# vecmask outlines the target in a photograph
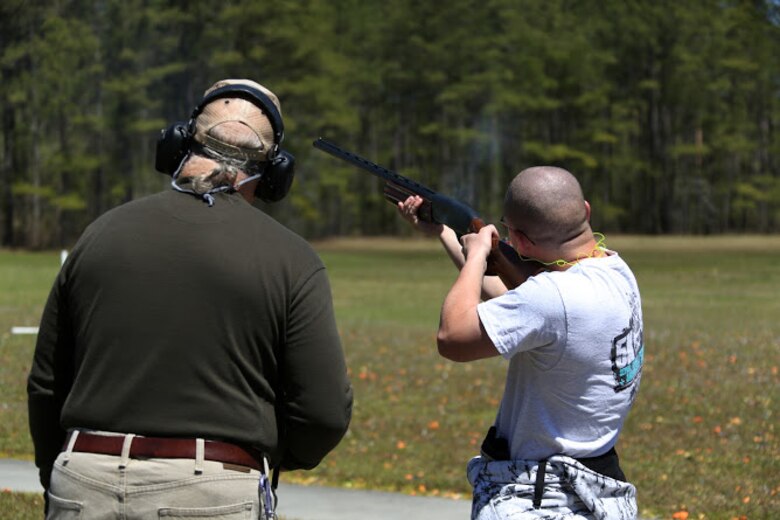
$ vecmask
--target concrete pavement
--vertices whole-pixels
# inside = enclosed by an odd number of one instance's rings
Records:
[[[277,513],[291,520],[362,520],[368,518],[375,520],[447,520],[468,519],[470,515],[470,501],[430,497],[421,497],[385,492],[287,484],[282,481],[279,486],[278,493],[279,501]],[[0,490],[6,489],[23,492],[43,492],[38,480],[37,470],[32,462],[12,459],[0,459]]]

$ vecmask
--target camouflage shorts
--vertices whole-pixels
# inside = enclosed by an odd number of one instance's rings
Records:
[[[629,483],[613,479],[590,470],[572,458],[564,456],[554,456],[547,460],[541,479],[537,485],[537,474],[541,464],[536,461],[515,460],[509,461],[495,461],[481,457],[475,457],[468,463],[467,474],[473,488],[472,520],[527,519],[570,520],[578,519],[617,520],[633,520],[637,517],[636,488]]]

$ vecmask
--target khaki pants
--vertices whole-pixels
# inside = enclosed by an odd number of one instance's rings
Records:
[[[65,451],[58,456],[53,469],[49,492],[49,507],[47,520],[150,519],[195,519],[246,520],[258,518],[260,504],[258,496],[259,471],[202,459],[131,459],[117,456]]]

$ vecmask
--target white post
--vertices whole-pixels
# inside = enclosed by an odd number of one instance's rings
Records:
[[[11,328],[11,334],[19,335],[28,334],[37,334],[40,328],[36,327],[15,326]]]

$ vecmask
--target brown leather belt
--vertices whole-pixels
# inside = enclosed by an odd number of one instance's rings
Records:
[[[196,439],[143,437],[134,437],[130,449],[129,457],[137,459],[158,458],[196,458]],[[247,467],[258,470],[262,469],[261,456],[252,450],[233,444],[223,442],[206,440],[204,446],[204,459]],[[72,451],[121,456],[125,436],[110,436],[90,434],[85,432],[79,432]]]

